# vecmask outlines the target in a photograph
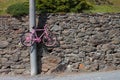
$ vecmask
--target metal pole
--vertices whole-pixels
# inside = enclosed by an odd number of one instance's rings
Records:
[[[30,57],[31,71],[31,75],[36,75],[37,73],[37,58],[36,47],[36,43],[35,43],[31,46],[30,53]],[[35,9],[35,0],[29,0],[29,26],[31,28],[29,28],[31,32],[33,26],[36,26],[36,22]]]

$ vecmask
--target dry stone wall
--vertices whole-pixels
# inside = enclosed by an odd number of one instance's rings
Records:
[[[20,36],[23,31],[28,27],[28,19],[24,21],[27,21],[25,22],[21,21],[15,18],[10,17],[6,16],[2,16],[1,18],[0,16],[0,75],[9,74],[9,75],[20,74],[29,74],[30,72],[30,66],[29,53],[29,49],[25,47],[23,47],[19,44],[20,40]]]
[[[38,58],[39,66],[38,64],[39,71],[42,71],[42,73],[61,72],[61,71],[70,72],[75,72],[94,71],[98,71],[115,70],[120,69],[120,14],[81,14],[83,13],[77,14],[72,14],[67,13],[69,14],[48,14],[47,18],[36,18],[47,22],[48,26],[51,30],[51,31],[55,33],[60,44],[58,47],[52,48],[47,48],[44,46],[42,47],[38,45]],[[30,65],[29,52],[29,48],[27,48],[23,46],[19,43],[21,33],[27,30],[28,28],[28,17],[21,18],[21,20],[15,19],[17,18],[7,17],[0,17],[0,74],[30,74]]]
[[[52,16],[50,19],[52,30],[58,33],[58,38],[60,42],[60,47],[53,49],[52,53],[50,54],[53,54],[62,58],[64,64],[68,64],[67,65],[68,70],[73,71],[81,72],[82,71],[99,71],[104,70],[119,69],[120,67],[120,14],[79,14],[67,14],[63,15],[54,15],[55,17]]]

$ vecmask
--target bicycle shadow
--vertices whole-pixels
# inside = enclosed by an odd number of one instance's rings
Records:
[[[58,47],[59,43],[58,45],[59,41],[57,39],[57,43],[58,42],[56,46],[52,47],[49,48],[45,46],[45,45],[41,43],[37,44],[37,58],[38,64],[37,62],[38,66],[38,73],[40,73],[41,75],[42,69],[42,57],[47,56],[48,56],[51,51],[52,53],[52,49],[56,47]],[[48,17],[49,17],[49,14],[45,13],[43,14],[39,14],[38,21],[38,23],[37,28],[40,29],[44,29],[45,24],[46,25]],[[44,32],[41,31],[40,33],[38,30],[37,35],[39,36]]]

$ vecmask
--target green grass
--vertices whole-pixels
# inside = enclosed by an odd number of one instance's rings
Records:
[[[120,13],[120,0],[108,0],[114,4],[112,5],[97,5],[93,4],[93,9],[86,11],[85,12],[98,13]],[[92,1],[94,0],[90,0],[88,1]]]
[[[113,5],[120,8],[120,0],[110,0],[108,1],[113,2]]]
[[[95,5],[94,4],[93,9],[89,10],[89,12],[94,13],[119,13],[120,11],[120,7],[119,6],[117,7],[118,6],[108,5]]]
[[[7,7],[11,5],[16,3],[28,1],[29,0],[0,0],[0,15],[8,15],[6,12]]]

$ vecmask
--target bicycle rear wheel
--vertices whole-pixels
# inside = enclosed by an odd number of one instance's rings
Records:
[[[29,46],[33,45],[34,41],[33,39],[34,37],[32,33],[30,32],[26,32],[22,34],[21,38],[21,42],[24,46],[31,47]]]
[[[42,40],[45,45],[45,46],[50,47],[51,47],[55,46],[57,38],[56,39],[56,35],[50,32],[48,36],[47,35],[43,36]]]

